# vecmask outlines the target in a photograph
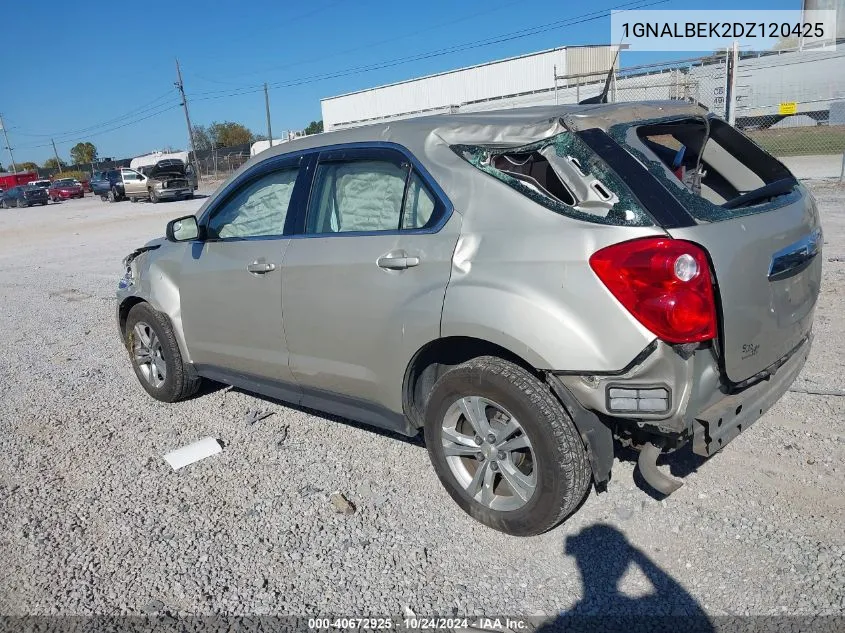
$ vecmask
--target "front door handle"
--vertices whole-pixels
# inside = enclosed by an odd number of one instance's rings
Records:
[[[381,268],[391,270],[402,270],[419,265],[420,261],[418,257],[410,257],[403,251],[395,253],[389,253],[381,257],[377,261],[377,265]]]
[[[259,274],[264,274],[275,270],[276,266],[274,263],[268,263],[261,261],[255,261],[252,263],[247,265],[247,269],[250,273]]]

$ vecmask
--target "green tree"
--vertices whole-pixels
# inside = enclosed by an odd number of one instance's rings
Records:
[[[306,135],[321,133],[324,131],[323,122],[322,120],[310,122],[304,131]]]
[[[31,171],[39,169],[37,163],[30,161],[24,162],[16,162],[16,166],[18,171]]]
[[[73,146],[70,151],[71,160],[76,164],[85,164],[93,162],[97,155],[97,149],[91,142],[80,142]]]
[[[196,151],[212,150],[212,141],[207,127],[200,125],[194,125],[192,128],[193,140]]]
[[[51,157],[46,160],[43,164],[43,168],[52,170],[53,169],[57,169],[66,167],[68,165],[63,161],[59,162],[55,157]]]
[[[239,145],[252,143],[254,138],[253,133],[246,126],[234,122],[227,121],[223,122],[213,122],[208,128],[208,134],[215,147],[229,147]]]

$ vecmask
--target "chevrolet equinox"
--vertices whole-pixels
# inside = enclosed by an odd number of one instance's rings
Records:
[[[593,485],[600,492],[610,480],[615,440],[639,451],[639,468],[647,483],[666,495],[682,484],[656,467],[658,455],[687,447],[701,456],[711,456],[758,419],[786,392],[806,361],[820,280],[822,233],[814,199],[786,167],[730,125],[697,106],[680,101],[547,107],[424,117],[304,137],[267,150],[250,160],[208,199],[197,214],[170,221],[165,234],[125,258],[116,311],[120,332],[139,382],[153,398],[170,403],[194,395],[204,378],[408,435],[422,431],[433,467],[454,501],[475,519],[511,535],[533,535],[549,530],[575,510]]]

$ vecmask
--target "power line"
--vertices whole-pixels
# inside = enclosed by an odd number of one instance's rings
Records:
[[[87,134],[81,137],[65,139],[58,142],[63,143],[70,143],[76,141],[88,140],[90,138],[102,135],[140,122],[154,117],[179,107],[180,105],[175,103],[162,109],[135,120],[130,121],[114,127]],[[50,147],[51,143],[36,144],[21,146],[18,148],[32,149]]]
[[[309,17],[324,11],[342,3],[344,0],[334,0],[324,5],[297,15],[283,18],[283,20],[289,23]],[[245,86],[240,82],[230,82],[214,78],[207,77],[203,75],[194,72],[192,73],[185,73],[185,75],[192,76],[208,82],[236,86]],[[250,72],[238,73],[244,75],[258,74],[265,71],[259,70]]]
[[[194,167],[195,173],[198,177],[200,172],[199,172],[197,160],[196,149],[193,130],[190,119],[189,113],[188,102],[185,94],[183,81],[180,66],[177,57],[176,61],[177,81],[175,85],[181,97],[181,105],[184,109],[189,139],[194,160]]]
[[[10,156],[12,165],[13,173],[17,174],[17,169],[13,154],[13,149],[10,145],[7,132],[6,127],[3,121],[2,115],[0,115],[0,128],[3,132],[5,140],[5,147],[8,151]]]
[[[150,111],[164,104],[153,105],[161,101],[166,97],[172,97],[172,93],[168,90],[167,92],[152,100],[133,109],[128,112],[116,117],[82,128],[62,132],[42,133],[35,133],[22,131],[18,126],[14,128],[17,134],[25,136],[48,138],[53,137],[58,138],[86,132],[108,125],[115,123],[136,114]]]
[[[310,57],[305,60],[253,70],[243,72],[239,72],[239,76],[257,75],[313,63],[359,51],[375,48],[386,44],[407,39],[410,35],[402,35],[339,51],[320,57]],[[523,0],[514,0],[482,11],[478,11],[461,17],[442,22],[420,29],[416,29],[412,35],[417,35],[469,20],[476,19],[481,14],[489,14],[517,4],[522,4]],[[238,87],[245,88],[253,87],[251,85],[241,82],[234,82],[206,77],[197,73],[191,73],[196,77],[208,82],[234,86],[233,90]]]
[[[420,61],[464,51],[503,43],[599,19],[605,16],[610,11],[622,9],[638,9],[665,3],[670,0],[631,0],[605,9],[597,10],[549,23],[542,24],[495,36],[367,65],[353,67],[333,72],[312,75],[286,81],[270,83],[266,86],[274,89],[303,85],[392,67],[416,61]],[[120,116],[98,124],[61,133],[43,134],[20,132],[21,135],[39,137],[57,137],[59,143],[67,143],[105,134],[143,121],[162,114],[182,105],[182,103],[167,105],[159,102],[172,94],[168,91],[155,99],[140,106]],[[194,101],[211,100],[245,95],[260,92],[266,88],[264,84],[247,85],[243,89],[209,91],[196,93],[190,95]],[[152,112],[145,116],[131,120],[116,126],[94,132],[89,131],[147,112]],[[49,147],[50,143],[20,146],[24,148],[38,148]],[[85,137],[62,138],[85,132]],[[336,2],[326,6],[340,3]]]
[[[392,67],[415,61],[429,59],[467,50],[489,46],[591,21],[604,17],[608,11],[617,10],[621,8],[638,9],[667,2],[670,0],[653,0],[649,2],[642,0],[631,0],[610,8],[594,11],[554,22],[527,28],[501,35],[466,43],[368,65],[349,68],[338,71],[308,76],[284,82],[276,82],[268,84],[270,88],[292,87]],[[232,97],[255,93],[263,90],[263,84],[257,84],[241,90],[220,90],[195,93],[191,95],[193,101],[198,101]]]

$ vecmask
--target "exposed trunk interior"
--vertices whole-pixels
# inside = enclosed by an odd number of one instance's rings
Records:
[[[644,145],[693,193],[716,205],[732,208],[760,203],[791,191],[798,182],[782,164],[728,124],[718,119],[692,118],[637,127],[637,135]]]

